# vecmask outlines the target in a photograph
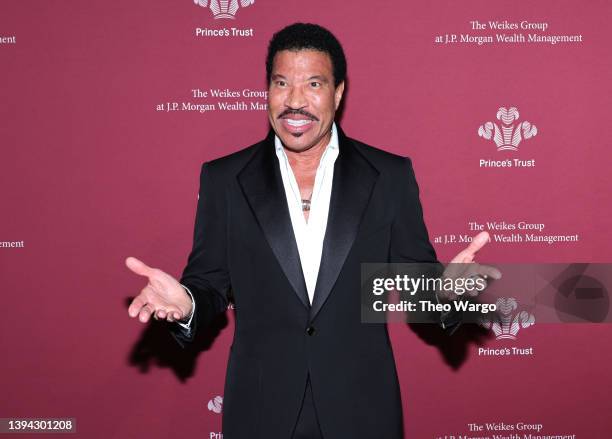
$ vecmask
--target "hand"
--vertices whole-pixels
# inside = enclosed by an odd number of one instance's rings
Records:
[[[463,278],[483,278],[486,286],[486,278],[501,279],[501,272],[495,267],[477,264],[474,260],[476,253],[490,240],[488,232],[481,232],[473,238],[472,242],[462,251],[453,258],[443,273],[443,277],[452,279]],[[459,296],[453,292],[441,292],[442,297],[447,300],[454,300]],[[484,288],[466,291],[465,295],[472,297],[477,296]]]
[[[155,319],[162,319],[166,318],[170,322],[183,319],[191,314],[192,306],[191,299],[184,289],[175,278],[158,269],[151,268],[141,261],[132,257],[128,257],[125,262],[127,267],[136,274],[147,277],[148,281],[147,285],[143,288],[138,296],[133,300],[128,309],[129,316],[133,318],[138,316],[141,322],[146,323],[150,318],[152,314]]]

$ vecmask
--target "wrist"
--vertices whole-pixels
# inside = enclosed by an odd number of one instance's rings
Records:
[[[189,324],[192,320],[195,309],[195,302],[193,296],[193,295],[189,289],[189,288],[182,284],[180,284],[181,286],[184,290],[188,297],[189,302],[187,306],[188,311],[182,319],[178,320],[179,323],[185,324]]]

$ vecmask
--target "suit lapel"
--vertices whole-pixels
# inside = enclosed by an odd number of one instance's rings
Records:
[[[238,179],[244,194],[266,238],[282,269],[300,300],[306,307],[310,307],[306,286],[301,266],[298,249],[293,230],[278,161],[275,151],[274,134],[271,130],[269,135],[260,145],[251,159],[238,175]]]
[[[378,176],[378,172],[357,150],[352,141],[345,136],[338,126],[339,150],[339,155],[334,165],[334,171],[328,219],[323,246],[322,256],[312,306],[310,312],[310,320],[312,321],[325,303],[335,283],[353,244],[372,191]]]
[[[379,173],[357,150],[351,140],[346,137],[338,125],[339,155],[335,162],[329,211],[320,265],[312,305],[310,305],[296,241],[294,234],[279,166],[275,151],[273,130],[259,146],[251,159],[238,175],[238,180],[244,194],[277,260],[299,299],[305,306],[310,308],[310,320],[312,321],[325,303],[336,281],[353,244],[372,191]]]

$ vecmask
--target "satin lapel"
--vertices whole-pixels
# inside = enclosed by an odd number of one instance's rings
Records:
[[[306,286],[301,266],[298,249],[293,230],[278,161],[275,151],[274,136],[272,131],[266,139],[258,148],[251,159],[238,175],[238,181],[249,204],[266,238],[282,269],[300,300],[306,307],[310,307]]]
[[[320,266],[312,306],[310,312],[310,320],[313,320],[327,299],[337,279],[355,239],[362,218],[378,175],[378,171],[366,160],[342,131],[338,128],[339,144],[339,154],[334,165],[334,171],[329,211]]]

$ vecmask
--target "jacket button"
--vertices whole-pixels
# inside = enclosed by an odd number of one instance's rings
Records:
[[[310,336],[312,336],[315,332],[315,328],[312,326],[308,326],[306,329],[306,333]]]

